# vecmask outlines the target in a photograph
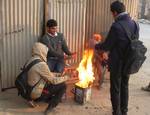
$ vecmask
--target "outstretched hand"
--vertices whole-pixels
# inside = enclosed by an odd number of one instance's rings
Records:
[[[76,57],[76,52],[73,52],[73,54],[72,52],[70,56],[66,55],[64,55],[64,58],[65,60],[70,59],[75,59]]]
[[[65,75],[69,75],[70,73],[68,68],[64,68],[62,75],[62,76]]]

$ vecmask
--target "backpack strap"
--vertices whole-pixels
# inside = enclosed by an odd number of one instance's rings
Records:
[[[127,22],[125,21],[118,21],[118,23],[125,32],[126,35],[128,40],[129,40],[129,43],[127,45],[126,50],[124,54],[126,55],[121,58],[124,60],[128,59],[126,57],[126,56],[129,50],[128,49],[129,46],[133,40],[133,38],[137,38],[135,37],[139,35],[138,32],[138,27],[135,21],[134,21],[136,28],[132,33],[131,30],[129,27]],[[122,55],[120,54],[119,54],[120,56]]]
[[[28,66],[24,68],[24,71],[28,72],[31,68],[32,67],[38,63],[43,61],[39,60],[41,59],[36,59],[32,61],[32,63],[31,61],[29,65],[26,65]],[[40,78],[40,79],[37,83],[32,86],[33,89],[38,83],[39,83],[42,78]]]
[[[28,65],[26,65],[28,66],[24,68],[24,72],[25,70],[26,72],[30,70],[31,67],[40,62],[43,62],[39,59],[36,59],[33,61]]]
[[[125,31],[128,39],[130,40],[130,43],[133,39],[132,38],[138,38],[139,34],[138,36],[138,31],[139,27],[137,23],[134,21],[136,28],[133,34],[132,32],[131,32],[129,27],[127,23],[124,21],[118,21],[118,22]],[[132,36],[133,36],[134,37],[132,37]],[[137,36],[138,37],[136,37],[136,36]]]

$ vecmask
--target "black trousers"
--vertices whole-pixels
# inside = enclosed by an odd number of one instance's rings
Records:
[[[128,98],[129,96],[128,91],[128,87],[129,75],[123,75],[121,71],[121,69],[117,69],[117,71],[110,71],[110,88],[111,100],[113,111],[113,115],[126,115],[126,114],[128,110]]]
[[[49,104],[49,106],[56,107],[59,103],[60,102],[62,97],[66,90],[66,84],[65,83],[61,83],[56,85],[50,84],[46,84],[46,85],[43,90],[43,92],[41,96],[38,100],[43,101],[47,101]]]

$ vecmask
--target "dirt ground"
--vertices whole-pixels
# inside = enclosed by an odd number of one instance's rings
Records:
[[[141,86],[146,86],[150,81],[150,70],[149,72],[150,64],[150,24],[142,24],[141,22],[140,26],[141,28],[140,33],[140,39],[143,40],[148,49],[147,55],[147,59],[140,71],[136,74],[131,76],[129,85],[130,89],[129,94],[130,95],[129,100],[129,110],[128,115],[150,115],[150,92],[146,92],[141,90]],[[63,102],[59,104],[60,105],[48,114],[49,115],[111,115],[111,107],[109,91],[109,86],[110,88],[109,81],[109,75],[107,74],[103,85],[101,89],[100,90],[94,87],[92,90],[92,98],[90,102],[83,105],[80,105],[74,102],[73,97],[66,100],[63,100]],[[22,99],[23,98],[17,96],[17,92],[16,89],[11,89],[0,93],[0,115],[43,115],[43,111],[44,111],[47,105],[46,103],[38,103],[40,107],[32,108]]]

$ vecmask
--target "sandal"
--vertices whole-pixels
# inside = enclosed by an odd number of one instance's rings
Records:
[[[40,106],[36,104],[32,101],[28,101],[28,104],[32,107],[34,108]]]

